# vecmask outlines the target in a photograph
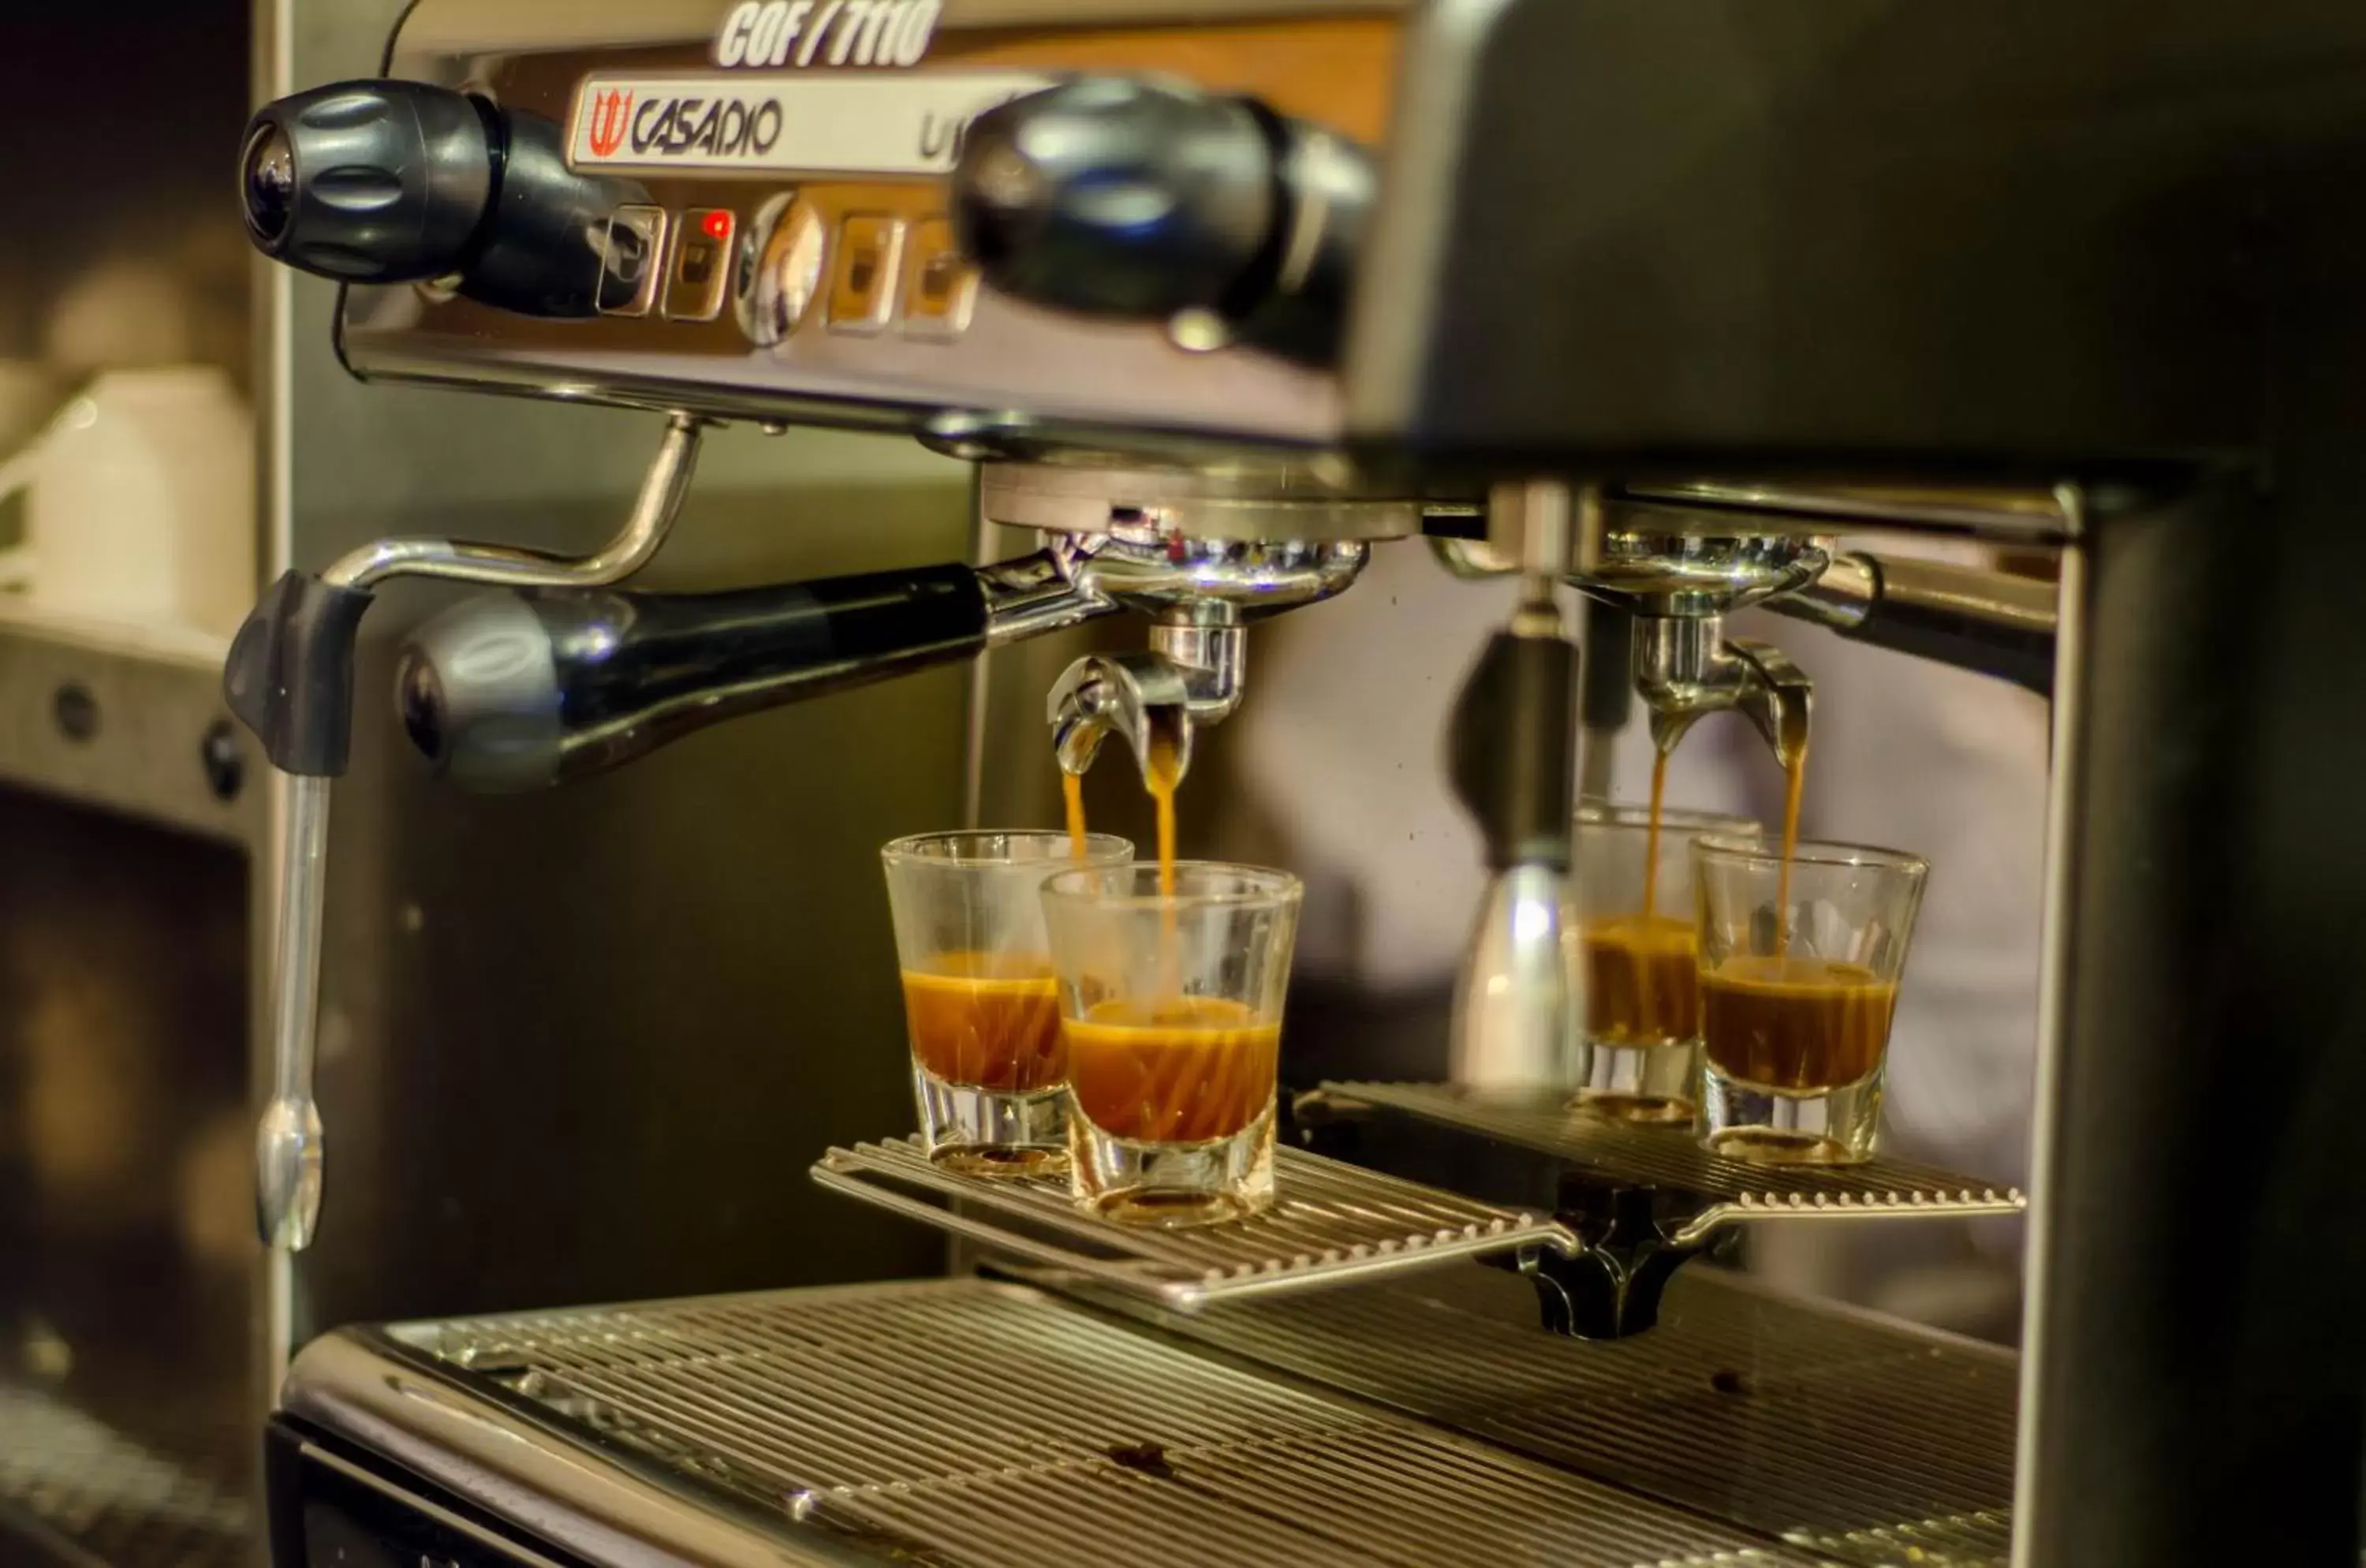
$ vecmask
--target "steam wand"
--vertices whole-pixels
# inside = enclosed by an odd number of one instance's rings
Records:
[[[509,586],[591,586],[616,581],[636,572],[654,556],[678,513],[694,468],[701,423],[675,413],[623,529],[597,553],[572,559],[501,546],[425,537],[382,539],[349,553],[317,576],[290,570],[267,591],[233,641],[225,667],[224,691],[231,711],[258,737],[274,766],[290,776],[286,811],[274,852],[278,897],[272,1004],[272,1095],[256,1132],[258,1225],[266,1246],[291,1252],[309,1247],[317,1228],[323,1179],[323,1129],[313,1096],[331,782],[349,762],[355,650],[359,625],[379,581],[406,575]]]
[[[1560,483],[1538,482],[1502,487],[1490,498],[1491,526],[1520,528],[1521,600],[1509,626],[1491,638],[1458,699],[1448,732],[1448,768],[1453,787],[1482,833],[1491,879],[1455,990],[1448,1077],[1457,1084],[1482,1087],[1566,1083],[1578,1017],[1565,942],[1569,931],[1579,649],[1567,635],[1553,591],[1572,555],[1572,496]]]

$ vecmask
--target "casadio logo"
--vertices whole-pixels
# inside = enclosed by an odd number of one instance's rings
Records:
[[[770,153],[780,140],[784,114],[776,97],[686,96],[642,98],[627,121],[630,146],[634,155],[653,159],[695,158],[716,161],[759,158]],[[591,134],[598,136],[598,122],[595,118]]]
[[[625,89],[612,89],[595,95],[590,107],[589,146],[593,155],[603,158],[613,155],[623,144],[630,127],[630,112],[635,95]]]

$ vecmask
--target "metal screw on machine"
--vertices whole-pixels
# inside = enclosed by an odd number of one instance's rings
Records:
[[[343,557],[318,577],[290,570],[268,591],[235,637],[225,667],[224,692],[232,713],[256,735],[274,765],[291,776],[286,811],[276,846],[278,908],[272,1002],[272,1097],[257,1127],[258,1223],[266,1245],[290,1252],[308,1247],[317,1228],[323,1177],[322,1125],[313,1096],[331,780],[348,764],[355,637],[377,583],[394,576],[417,576],[508,586],[592,586],[615,581],[639,570],[657,551],[679,511],[695,464],[701,423],[674,415],[625,525],[602,551],[574,559],[499,546],[428,537],[382,539]]]
[[[100,722],[100,710],[96,698],[87,687],[78,682],[68,682],[59,687],[53,697],[52,716],[57,728],[65,739],[78,743],[88,742],[96,736]]]
[[[228,719],[219,719],[210,725],[200,740],[199,761],[209,789],[216,799],[226,803],[236,798],[244,782],[244,758],[233,727]]]

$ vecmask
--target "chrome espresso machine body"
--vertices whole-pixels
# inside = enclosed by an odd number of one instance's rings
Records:
[[[1370,554],[1425,534],[1456,567],[1519,582],[1470,675],[1446,750],[1494,873],[1461,983],[1448,1086],[1331,1083],[1300,1097],[1286,1213],[1228,1236],[1128,1243],[1089,1234],[1046,1192],[949,1190],[896,1143],[828,1151],[817,1179],[974,1239],[999,1276],[334,1333],[297,1360],[269,1447],[277,1561],[621,1563],[1043,1560],[2164,1563],[2357,1560],[2366,1264],[2338,1239],[2360,1193],[2343,1128],[2366,1071],[2343,976],[2360,952],[2366,832],[2343,807],[2366,733],[2339,681],[2366,648],[2338,562],[2366,488],[2355,350],[2366,344],[2366,21],[2299,6],[1561,0],[418,0],[377,80],[314,88],[258,115],[241,164],[251,230],[267,254],[344,281],[339,347],[356,375],[651,410],[659,455],[616,538],[580,559],[433,537],[389,539],[272,589],[231,656],[231,700],[291,776],[260,1199],[268,1240],[305,1247],[332,1168],[310,1080],[326,814],[354,724],[353,635],[377,582],[417,574],[490,586],[415,635],[397,696],[411,739],[459,785],[528,790],[616,765],[701,724],[1127,612],[1146,646],[1079,660],[1049,692],[1047,750],[1081,772],[1114,733],[1138,760],[1253,701],[1254,622],[1349,589]],[[1573,1145],[1551,1094],[1574,1005],[1564,956],[1579,659],[1554,592],[1566,582],[1632,618],[1633,683],[1663,748],[1707,711],[1739,709],[1783,758],[1804,743],[1813,688],[1776,647],[1725,635],[1728,610],[1766,607],[2052,693],[2055,744],[2026,1355],[2011,1359],[1675,1269],[1733,1225],[2014,1211],[2021,1195],[1897,1163],[1778,1180],[1648,1138]],[[682,508],[703,424],[738,420],[899,431],[975,463],[984,519],[1042,531],[1032,554],[693,596],[628,589]],[[1839,549],[1865,527],[1941,530],[2059,552],[2061,591]],[[1533,1284],[1554,1334],[1492,1309]]]

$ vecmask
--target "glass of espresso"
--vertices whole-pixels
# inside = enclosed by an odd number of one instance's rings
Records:
[[[1289,874],[1248,866],[1185,861],[1166,869],[1147,863],[1063,872],[1044,884],[1043,896],[1068,1064],[1070,1181],[1080,1203],[1118,1222],[1167,1228],[1211,1224],[1256,1213],[1272,1201],[1277,1077],[1281,1015],[1302,889]]]
[[[1696,1129],[1716,1153],[1776,1163],[1852,1163],[1870,1157],[1876,1144],[1888,1035],[1910,934],[1929,870],[1926,861],[1900,852],[1846,844],[1798,842],[1786,856],[1780,848],[1750,840],[1704,837],[1694,844],[1703,1074]]]
[[[1750,818],[1667,807],[1654,815],[1650,807],[1588,801],[1580,806],[1574,838],[1578,920],[1572,942],[1584,1021],[1577,1058],[1577,1107],[1590,1113],[1643,1124],[1689,1125],[1694,1118],[1699,1032],[1691,842],[1705,833],[1755,841],[1762,829]]]
[[[1056,1173],[1065,1162],[1066,1144],[1066,1063],[1041,896],[1045,876],[1069,866],[1120,866],[1132,858],[1130,842],[1109,835],[1087,835],[1080,860],[1065,833],[957,830],[898,839],[882,850],[899,958],[921,1132],[932,1158],[951,1168],[983,1176]]]

